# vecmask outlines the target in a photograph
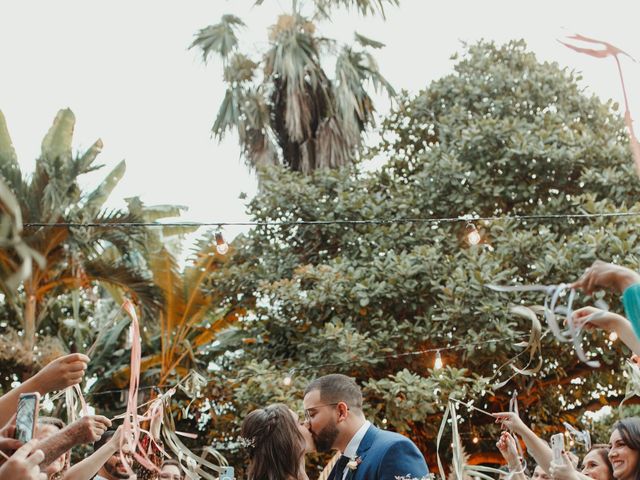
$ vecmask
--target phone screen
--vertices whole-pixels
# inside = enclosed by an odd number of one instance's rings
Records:
[[[234,467],[225,467],[225,469],[220,475],[219,480],[234,480]]]
[[[17,439],[25,443],[31,440],[33,435],[36,418],[36,410],[38,403],[37,395],[24,395],[20,397],[18,405],[16,419],[16,439]]]

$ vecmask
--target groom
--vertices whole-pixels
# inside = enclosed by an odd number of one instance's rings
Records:
[[[329,475],[328,480],[370,480],[374,479],[395,480],[399,477],[420,479],[428,475],[428,469],[424,457],[412,441],[399,434],[379,429],[365,419],[362,409],[362,394],[360,388],[352,378],[339,374],[331,374],[313,380],[306,388],[303,401],[307,428],[311,431],[318,452],[328,452],[336,448],[342,455]]]

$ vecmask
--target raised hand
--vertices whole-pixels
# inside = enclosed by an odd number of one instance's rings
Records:
[[[496,445],[503,457],[507,462],[510,468],[518,468],[520,465],[520,459],[518,454],[516,441],[512,435],[508,431],[503,431]]]
[[[512,412],[500,412],[492,414],[496,419],[496,423],[500,423],[503,429],[507,429],[517,433],[520,433],[527,428],[523,421],[522,421],[518,415]]]
[[[578,473],[573,466],[566,452],[563,452],[563,460],[559,463],[552,461],[549,469],[549,473],[554,480],[578,480],[579,478]]]
[[[48,364],[29,380],[33,387],[32,391],[37,391],[42,395],[52,391],[61,390],[80,383],[84,376],[90,358],[85,355],[79,353],[75,353],[60,357]]]
[[[106,430],[111,426],[112,422],[106,417],[99,415],[95,415],[91,416],[85,416],[77,420],[67,427],[68,434],[75,439],[74,443],[77,445],[82,444],[92,443],[100,439]]]
[[[577,328],[583,328],[586,330],[590,330],[598,328],[609,331],[617,331],[618,329],[623,323],[628,322],[623,316],[610,312],[605,311],[594,307],[583,307],[573,312],[572,321]]]
[[[600,289],[612,290],[621,293],[629,286],[640,281],[640,275],[632,270],[617,265],[596,260],[585,272],[580,279],[572,284],[572,288],[582,289],[585,293],[590,294]]]

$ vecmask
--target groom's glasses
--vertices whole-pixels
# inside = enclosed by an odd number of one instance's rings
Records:
[[[340,403],[343,403],[341,402],[334,402],[336,403],[331,403],[318,405],[304,410],[304,417],[306,422],[310,422],[312,419],[312,415],[315,415],[316,412],[312,412],[312,411],[322,407],[332,406],[336,406]]]

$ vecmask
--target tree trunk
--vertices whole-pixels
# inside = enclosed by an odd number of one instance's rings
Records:
[[[27,299],[24,312],[25,346],[28,351],[32,351],[35,344],[36,316],[36,296],[27,293]]]

